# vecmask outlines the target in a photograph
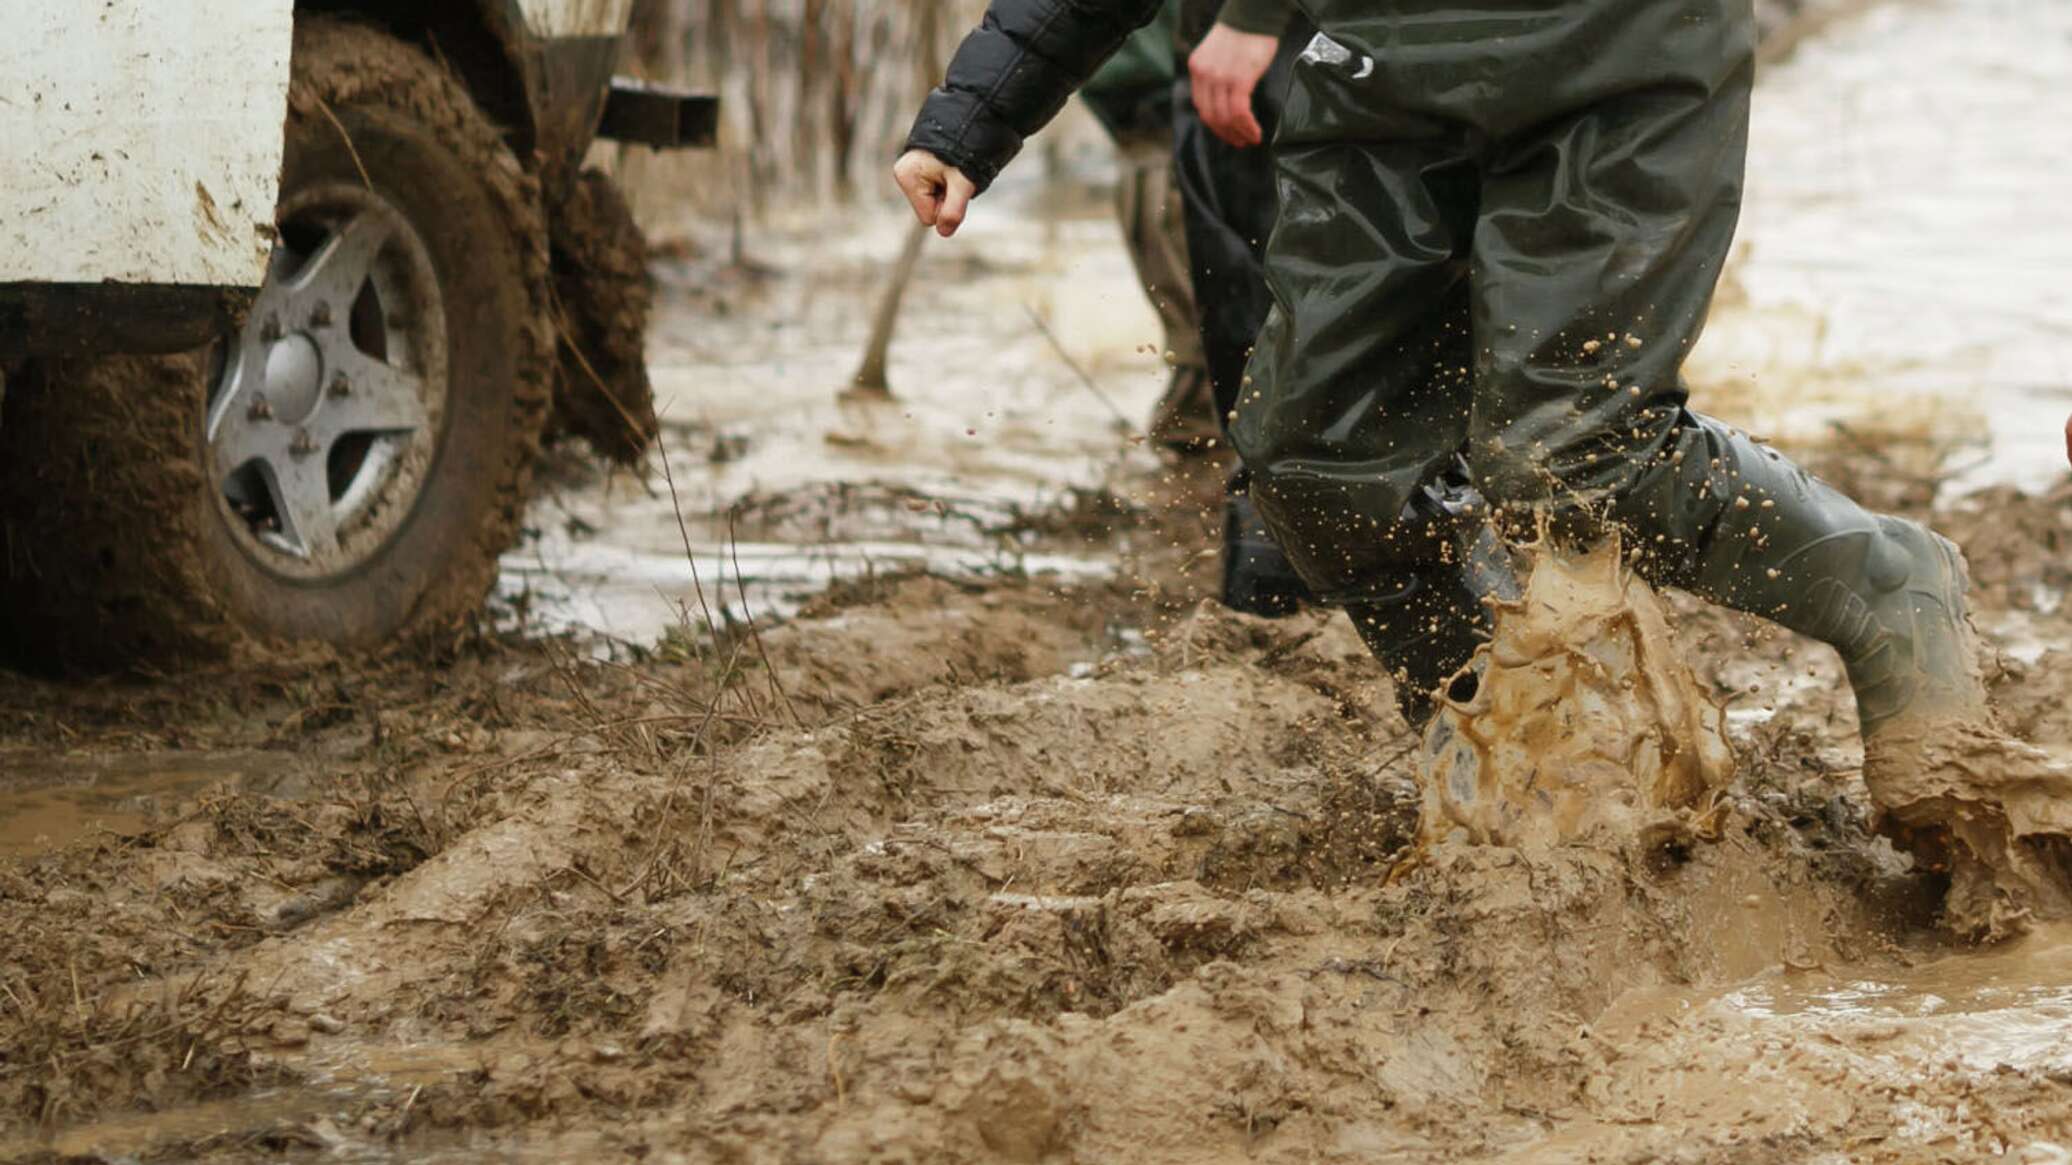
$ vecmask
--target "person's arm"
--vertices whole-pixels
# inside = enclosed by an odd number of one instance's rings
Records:
[[[1020,149],[1024,139],[1051,121],[1070,96],[1134,30],[1154,18],[1162,0],[992,0],[980,26],[961,43],[949,65],[943,85],[930,93],[920,110],[893,174],[920,218],[946,237],[960,225],[970,198],[984,190]]]
[[[1253,112],[1252,97],[1258,83],[1271,66],[1292,12],[1288,0],[1225,0],[1214,26],[1188,58],[1193,103],[1207,128],[1227,143],[1242,148],[1260,145],[1264,134]]]

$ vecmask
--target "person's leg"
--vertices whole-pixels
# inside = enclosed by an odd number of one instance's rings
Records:
[[[1554,514],[1557,529],[1589,537],[1608,520],[1624,530],[1644,576],[1762,616],[1837,647],[1847,668],[1867,740],[1900,716],[1978,709],[1984,703],[1964,619],[1962,568],[1953,548],[1915,523],[1872,514],[1746,436],[1687,410],[1679,369],[1700,328],[1732,234],[1740,197],[1753,43],[1745,4],[1720,3],[1684,29],[1640,29],[1642,40],[1598,46],[1612,59],[1628,58],[1649,75],[1497,138],[1488,158],[1474,246],[1476,385],[1467,451],[1473,480],[1498,507]]]
[[[1180,67],[1174,93],[1174,156],[1177,182],[1181,190],[1191,271],[1201,327],[1202,345],[1218,425],[1227,424],[1255,337],[1273,302],[1265,282],[1263,254],[1277,212],[1273,158],[1268,147],[1237,148],[1209,133],[1195,108],[1186,69]],[[1227,607],[1268,617],[1291,614],[1312,597],[1250,502],[1249,475],[1240,460],[1228,483],[1225,500],[1221,600]],[[1279,121],[1290,64],[1309,34],[1306,21],[1295,15],[1275,63],[1254,91],[1253,110],[1269,142]],[[1213,23],[1220,0],[1195,0],[1182,8],[1182,54]]]
[[[1467,431],[1469,381],[1461,365],[1465,337],[1466,244],[1474,213],[1474,178],[1463,139],[1438,126],[1411,127],[1407,118],[1401,134],[1358,140],[1313,140],[1285,125],[1277,150],[1283,203],[1267,254],[1267,280],[1275,300],[1241,385],[1231,434],[1252,475],[1252,498],[1301,575],[1324,601],[1357,601],[1403,561],[1421,558],[1422,548],[1405,545],[1394,524],[1418,492],[1453,462]]]
[[[1298,85],[1276,149],[1282,205],[1267,251],[1266,278],[1275,301],[1238,394],[1231,435],[1252,476],[1250,495],[1299,573],[1324,601],[1342,603],[1371,650],[1396,676],[1404,712],[1415,721],[1429,710],[1428,692],[1468,660],[1487,614],[1458,568],[1456,516],[1463,484],[1441,485],[1456,465],[1467,422],[1468,303],[1464,254],[1474,214],[1474,181],[1466,135],[1442,122],[1377,113],[1359,134],[1307,135],[1299,116],[1304,95]]]
[[[1264,268],[1265,246],[1278,212],[1274,158],[1270,146],[1239,148],[1222,141],[1206,128],[1193,104],[1191,86],[1183,68],[1174,88],[1174,151],[1177,180],[1183,195],[1191,273],[1201,320],[1204,357],[1222,415],[1233,408],[1253,342],[1272,305]],[[1275,63],[1254,91],[1253,110],[1269,143],[1281,118],[1291,63],[1308,35],[1306,21],[1294,16]]]
[[[1181,197],[1174,180],[1173,144],[1170,136],[1118,136],[1117,216],[1137,278],[1162,322],[1165,359],[1172,369],[1166,391],[1154,408],[1150,424],[1150,439],[1180,451],[1206,450],[1220,432],[1204,360],[1199,315],[1191,276]]]

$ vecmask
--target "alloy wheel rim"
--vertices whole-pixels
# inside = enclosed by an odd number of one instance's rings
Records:
[[[361,185],[334,183],[308,188],[282,204],[280,234],[265,280],[240,331],[223,342],[205,419],[210,477],[229,527],[245,550],[265,569],[294,579],[319,580],[353,571],[381,551],[412,513],[436,458],[449,393],[444,304],[428,249],[406,218],[380,195]]]

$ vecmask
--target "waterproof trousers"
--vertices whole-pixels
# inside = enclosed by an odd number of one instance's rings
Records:
[[[1222,432],[1222,414],[1212,398],[1203,353],[1203,336],[1190,268],[1181,193],[1177,185],[1171,132],[1160,135],[1118,135],[1117,217],[1135,272],[1163,327],[1163,352],[1171,369],[1166,390],[1152,410],[1148,436],[1162,446],[1181,451],[1208,449]]]
[[[1280,212],[1266,255],[1273,302],[1237,405],[1232,437],[1253,475],[1252,498],[1300,573],[1322,597],[1349,604],[1395,592],[1404,561],[1429,561],[1434,540],[1408,530],[1401,518],[1417,493],[1463,460],[1472,486],[1500,509],[1613,518],[1657,556],[1659,582],[1685,581],[1729,498],[1687,478],[1679,454],[1707,457],[1715,428],[1686,411],[1680,365],[1699,332],[1736,224],[1755,49],[1750,0],[1319,0],[1308,8],[1321,30],[1295,64],[1276,147]]]

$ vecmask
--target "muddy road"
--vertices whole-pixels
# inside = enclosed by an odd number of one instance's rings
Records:
[[[0,876],[6,909],[0,1087],[8,1159],[901,1161],[1578,1160],[1785,1161],[2060,1160],[2072,1110],[2072,932],[2049,927],[1985,951],[1948,940],[1935,923],[1941,885],[1872,835],[1838,671],[1826,653],[1671,596],[1667,622],[1725,708],[1739,773],[1701,829],[1647,846],[1420,844],[1411,743],[1382,679],[1343,622],[1314,615],[1268,624],[1198,604],[1178,571],[1154,585],[888,576],[823,595],[782,625],[616,663],[566,640],[485,638],[432,669],[415,660],[59,690],[9,680],[0,712],[17,789]],[[1991,524],[2024,529],[2021,553],[1945,514],[1975,544],[2003,663],[1997,690],[2034,740],[2072,750],[2065,698],[2072,623],[2034,598],[2061,592],[2067,495],[1995,504]]]
[[[910,303],[888,406],[838,400],[896,225],[777,224],[735,262],[723,229],[663,222],[653,360],[669,470],[642,480],[559,464],[506,568],[492,624],[431,658],[305,659],[198,675],[58,686],[0,675],[0,1161],[1751,1162],[2072,1161],[2072,929],[2050,924],[1990,948],[1953,940],[1938,923],[1945,881],[1874,834],[1851,710],[1830,650],[1668,593],[1636,658],[1671,649],[1692,667],[1691,732],[1724,732],[1733,776],[1671,827],[1595,844],[1478,844],[1435,827],[1388,684],[1340,618],[1245,619],[1211,606],[1218,471],[1164,465],[1131,438],[1163,380],[1154,335],[1101,206],[1069,158],[1057,184],[999,189],[968,250],[932,252]],[[2072,487],[2027,437],[2062,425],[2061,312],[1990,314],[1970,283],[1920,279],[1921,218],[1887,185],[1791,143],[1836,91],[1816,82],[1908,69],[1952,43],[2072,45],[2062,18],[1977,0],[1912,6],[1834,28],[1766,82],[1755,147],[1792,159],[1752,185],[1745,246],[1693,369],[1705,407],[1764,433],[1877,504],[1931,520],[1966,547],[1999,710],[2031,742],[2072,759]],[[1851,265],[1792,266],[1806,214],[1853,199]],[[1895,111],[1860,103],[1829,143],[1885,141]],[[2002,100],[2019,79],[1967,51],[1992,82],[1936,90]],[[1894,331],[1868,325],[1902,308],[1963,327]],[[2043,70],[2029,100],[2064,104]]]

